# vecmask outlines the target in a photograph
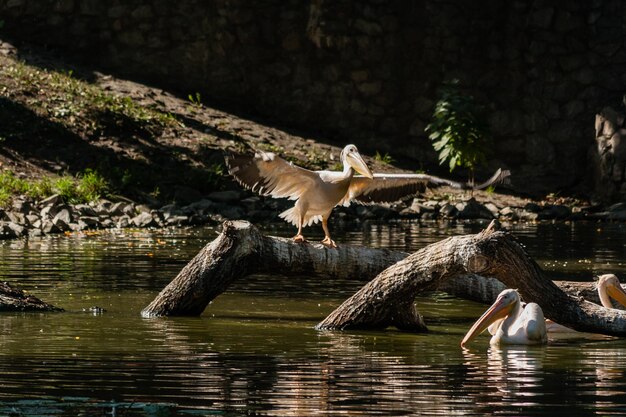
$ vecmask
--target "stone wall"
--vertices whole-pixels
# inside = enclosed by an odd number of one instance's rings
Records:
[[[10,41],[27,41],[58,48],[118,75],[139,78],[186,94],[198,91],[212,100],[231,103],[286,125],[317,131],[341,144],[353,141],[369,151],[389,152],[394,158],[410,157],[414,168],[431,168],[437,161],[424,132],[442,81],[457,77],[489,111],[489,120],[495,139],[490,165],[511,168],[515,174],[514,183],[521,192],[575,191],[594,171],[587,152],[594,147],[594,115],[603,107],[620,103],[626,80],[626,12],[622,0],[567,1],[563,0],[486,0],[478,5],[462,0],[401,0],[390,2],[379,0],[254,0],[176,0],[0,0],[1,37]]]
[[[620,199],[626,202],[626,116],[623,111],[621,114],[608,107],[596,116],[596,148],[591,151],[594,168],[593,177],[595,181],[594,187],[601,199],[608,200]]]

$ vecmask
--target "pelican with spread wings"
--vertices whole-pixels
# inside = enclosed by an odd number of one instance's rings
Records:
[[[405,197],[423,192],[429,187],[448,186],[460,189],[482,189],[499,182],[509,176],[509,171],[498,170],[489,180],[478,186],[453,181],[425,174],[373,174],[354,145],[347,145],[341,152],[342,171],[313,171],[294,165],[272,153],[259,151],[254,154],[231,154],[226,157],[226,164],[231,175],[243,186],[264,196],[269,195],[276,198],[288,198],[296,201],[295,206],[283,212],[279,216],[299,228],[293,241],[304,242],[302,228],[321,221],[325,236],[321,243],[329,247],[337,247],[331,238],[327,223],[333,208],[338,205],[348,206],[352,201],[363,204],[395,202]]]

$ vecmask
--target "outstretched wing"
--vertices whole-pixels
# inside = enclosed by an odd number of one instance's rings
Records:
[[[491,185],[497,184],[502,182],[510,175],[510,171],[498,169],[494,175],[488,180],[481,184],[476,186],[469,183],[462,183],[426,174],[375,174],[373,179],[361,176],[355,176],[352,180],[347,194],[342,202],[345,206],[351,201],[355,201],[363,204],[378,203],[385,203],[394,202],[406,197],[424,192],[428,188],[435,188],[441,186],[447,186],[459,189],[471,189],[478,190],[486,188]]]
[[[302,194],[319,180],[319,176],[315,172],[296,166],[272,153],[259,151],[254,154],[229,154],[224,158],[229,172],[242,186],[265,196],[270,195],[277,198],[299,199]]]

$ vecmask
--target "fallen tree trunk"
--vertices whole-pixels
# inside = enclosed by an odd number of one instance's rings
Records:
[[[0,312],[20,312],[35,311],[39,312],[48,311],[62,311],[64,310],[44,302],[36,297],[27,294],[22,290],[13,287],[7,282],[0,282]]]
[[[456,277],[454,277],[441,283],[437,286],[437,290],[446,292],[457,297],[487,304],[493,303],[499,293],[508,287],[497,279],[469,273]],[[600,301],[595,282],[557,281],[553,281],[555,285],[568,294],[575,297],[581,297],[596,304],[600,304]]]
[[[613,309],[607,309],[578,297],[570,296],[544,275],[540,268],[509,233],[493,230],[493,223],[486,230],[475,235],[453,237],[425,247],[385,270],[340,306],[318,325],[317,329],[341,329],[371,327],[378,327],[382,317],[393,316],[395,303],[414,298],[417,294],[461,274],[468,272],[496,278],[509,288],[517,288],[525,301],[538,303],[543,309],[545,316],[563,325],[577,330],[611,335],[626,336],[626,312]]]
[[[295,244],[289,239],[264,236],[251,223],[240,221],[224,223],[223,233],[200,251],[178,275],[142,312],[144,317],[176,315],[199,315],[212,300],[228,288],[232,282],[254,273],[277,273],[294,276],[307,275],[318,275],[326,279],[341,278],[352,278],[363,281],[375,276],[385,269],[408,257],[407,253],[382,249],[375,249],[343,245],[336,249],[330,249],[318,244]],[[447,274],[447,279],[418,290],[435,289],[445,291],[457,296],[486,303],[492,302],[505,285],[496,279],[465,273],[463,268],[457,268],[454,273]],[[413,303],[414,294],[408,292],[396,299],[385,298],[386,302],[393,302],[393,306],[383,309],[394,312],[381,315],[376,319],[374,314],[357,326],[354,321],[348,327],[385,327],[392,324],[404,329],[424,330],[425,326]],[[571,294],[577,296],[589,293],[597,299],[591,283],[578,283],[568,282],[560,284]],[[432,245],[422,250],[433,251]]]
[[[233,281],[255,273],[278,273],[288,275],[320,275],[329,279],[342,278],[369,279],[396,262],[406,257],[406,253],[384,249],[376,249],[348,246],[342,246],[339,250],[327,248],[320,244],[295,244],[291,239],[263,236],[257,228],[244,221],[225,221],[221,235],[200,251],[142,312],[143,317],[175,315],[200,315],[210,301],[227,289]]]

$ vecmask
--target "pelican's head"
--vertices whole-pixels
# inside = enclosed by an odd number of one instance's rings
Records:
[[[605,274],[598,277],[598,281],[597,286],[599,295],[603,305],[608,308],[612,308],[612,305],[608,297],[612,298],[622,305],[626,307],[626,293],[622,287],[616,275],[612,274]]]
[[[373,175],[371,171],[363,159],[355,145],[350,144],[343,149],[341,153],[341,159],[345,167],[347,165],[351,167],[356,171],[361,174],[371,179]]]
[[[516,305],[520,303],[520,297],[517,291],[513,289],[506,289],[500,293],[494,303],[475,323],[465,336],[460,345],[463,347],[486,329],[493,323],[506,317],[512,312]]]

